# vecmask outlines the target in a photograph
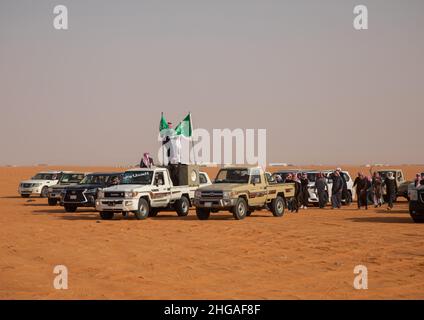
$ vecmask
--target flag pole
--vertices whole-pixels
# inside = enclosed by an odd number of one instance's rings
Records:
[[[162,166],[166,165],[165,164],[165,156],[164,147],[163,140],[161,132],[160,134],[162,141],[161,140],[162,155]],[[163,118],[163,112],[161,112],[161,122]]]
[[[190,138],[191,142],[193,155],[194,163],[195,164],[197,164],[196,156],[194,148],[193,136],[193,132],[194,128],[193,130],[192,116],[190,111],[189,110],[190,120],[190,126],[192,131],[191,134]]]

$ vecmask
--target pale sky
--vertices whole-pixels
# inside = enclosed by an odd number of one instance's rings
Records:
[[[423,141],[421,131],[424,115],[424,0],[317,1],[247,0],[186,1],[180,0],[152,1],[59,0],[55,1],[1,0],[0,8],[0,164],[26,165],[40,163],[57,164],[108,165],[137,163],[144,150],[155,154],[158,148],[157,135],[161,110],[174,123],[182,120],[189,110],[193,113],[194,126],[209,129],[218,128],[267,128],[267,158],[269,162],[284,162],[300,164],[424,163]],[[367,4],[369,12],[369,30],[357,31],[353,28],[353,7],[358,4]],[[69,30],[59,31],[53,28],[53,7],[59,4],[67,5],[69,13]]]

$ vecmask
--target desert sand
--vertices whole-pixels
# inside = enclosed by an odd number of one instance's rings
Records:
[[[266,211],[258,211],[242,221],[236,221],[227,213],[213,215],[209,221],[198,221],[193,209],[187,217],[179,218],[174,212],[160,213],[158,217],[142,221],[118,216],[113,221],[102,221],[93,209],[80,209],[75,213],[65,213],[61,206],[49,207],[46,199],[37,198],[23,199],[17,193],[18,183],[46,167],[28,167],[4,168],[0,169],[0,299],[424,299],[424,225],[413,223],[408,213],[406,201],[401,200],[389,214],[385,208],[358,210],[354,204],[339,210],[322,210],[311,208],[295,213],[286,212],[282,218],[276,218]],[[66,265],[69,271],[69,290],[56,290],[53,286],[53,268],[57,265]],[[354,290],[353,285],[354,275],[353,270],[356,265],[365,265],[368,269],[368,290]],[[394,166],[403,170],[411,180],[414,173],[424,171],[424,166]],[[89,171],[115,169],[111,168],[80,168],[67,166],[60,168]],[[359,169],[367,173],[367,168],[347,167],[353,177]]]

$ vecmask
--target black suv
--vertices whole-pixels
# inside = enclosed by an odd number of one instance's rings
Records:
[[[61,197],[61,203],[64,207],[66,212],[75,212],[78,207],[95,207],[95,201],[97,197],[97,193],[99,189],[105,188],[114,185],[119,184],[122,174],[123,173],[93,173],[87,174],[83,180],[79,184],[66,187],[63,191]]]

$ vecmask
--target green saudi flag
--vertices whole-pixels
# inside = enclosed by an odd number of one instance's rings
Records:
[[[162,112],[161,117],[159,128],[160,133],[161,131],[169,129],[168,123],[167,122],[164,117],[163,113]]]
[[[177,135],[181,135],[187,137],[191,137],[192,135],[192,128],[191,113],[189,113],[183,120],[183,121],[179,123],[179,124],[175,129],[176,136]]]

